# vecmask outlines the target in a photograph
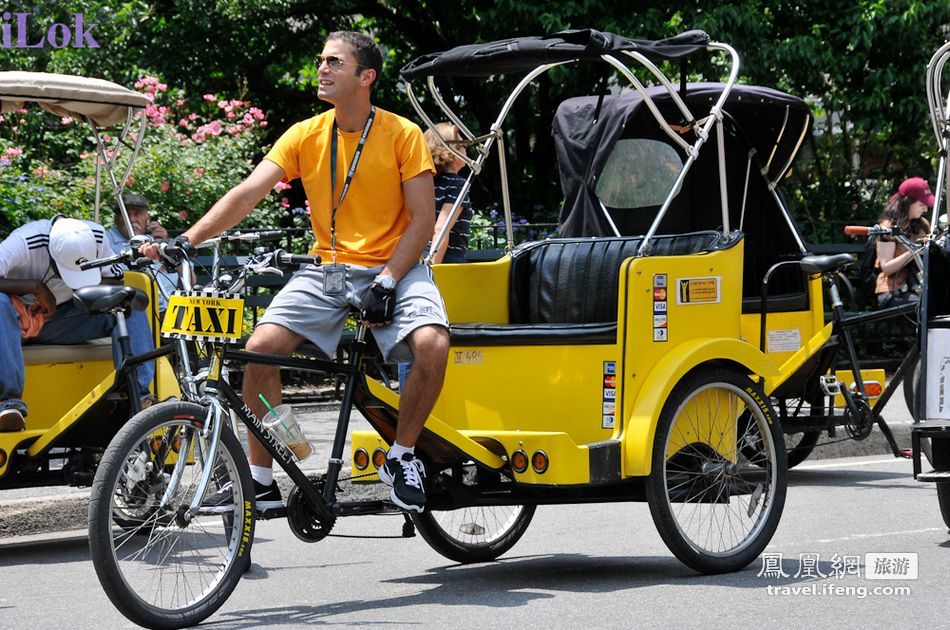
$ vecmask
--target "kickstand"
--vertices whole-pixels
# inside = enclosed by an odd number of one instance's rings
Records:
[[[408,513],[403,513],[404,518],[405,520],[402,527],[402,537],[406,538],[410,538],[415,537],[415,527]]]

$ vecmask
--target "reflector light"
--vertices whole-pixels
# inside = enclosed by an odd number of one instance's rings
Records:
[[[548,457],[544,451],[539,450],[534,452],[531,459],[532,467],[535,472],[540,474],[545,472],[547,470],[549,462]]]
[[[376,448],[373,453],[372,458],[372,462],[376,469],[380,469],[384,465],[386,460],[387,452],[381,448]]]
[[[359,470],[364,470],[368,467],[369,463],[369,455],[364,448],[360,448],[354,453],[353,460],[355,467]]]
[[[521,473],[528,469],[528,458],[526,453],[522,450],[517,450],[512,455],[510,461],[513,468],[516,472]]]

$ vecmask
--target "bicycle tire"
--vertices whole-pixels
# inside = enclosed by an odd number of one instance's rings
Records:
[[[505,505],[501,506],[475,506],[446,511],[435,511],[427,510],[421,513],[412,513],[411,518],[421,536],[438,553],[449,559],[463,564],[493,561],[506,552],[521,538],[531,521],[535,512],[535,505]]]
[[[212,479],[205,500],[216,491],[223,491],[220,504],[202,506],[202,511],[190,520],[185,515],[205,467],[201,453],[209,447],[200,434],[209,410],[196,404],[177,401],[152,406],[130,420],[113,440],[102,458],[92,488],[89,509],[89,538],[91,555],[100,583],[114,606],[130,620],[148,628],[179,628],[197,624],[215,612],[228,598],[248,565],[255,527],[253,484],[243,450],[233,432],[222,426]],[[160,507],[160,498],[141,516],[136,527],[130,529],[130,513],[115,503],[117,486],[124,485],[134,489],[143,476],[152,476],[148,487],[164,493],[174,477],[174,463],[183,451],[189,457],[168,506]],[[140,461],[145,454],[145,466],[134,467],[132,462]],[[122,508],[121,521],[116,521],[115,508]]]
[[[781,431],[768,399],[757,385],[742,373],[720,366],[705,366],[689,374],[673,389],[659,417],[652,453],[651,472],[646,481],[646,494],[652,517],[662,539],[679,560],[700,573],[715,574],[740,570],[757,558],[773,536],[783,511],[787,486],[786,456]]]

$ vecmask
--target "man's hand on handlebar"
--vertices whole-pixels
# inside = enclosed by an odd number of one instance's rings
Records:
[[[190,257],[194,257],[196,250],[195,246],[191,244],[187,236],[181,234],[170,241],[165,241],[149,243],[144,245],[139,248],[139,253],[151,259],[156,260],[161,259],[174,265],[179,264],[182,253]]]

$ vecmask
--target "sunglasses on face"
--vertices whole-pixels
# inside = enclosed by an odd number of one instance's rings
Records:
[[[317,55],[314,61],[318,69],[325,63],[334,72],[341,70],[344,65],[351,65],[359,67],[359,64],[352,62],[348,62],[334,56],[329,56]]]

